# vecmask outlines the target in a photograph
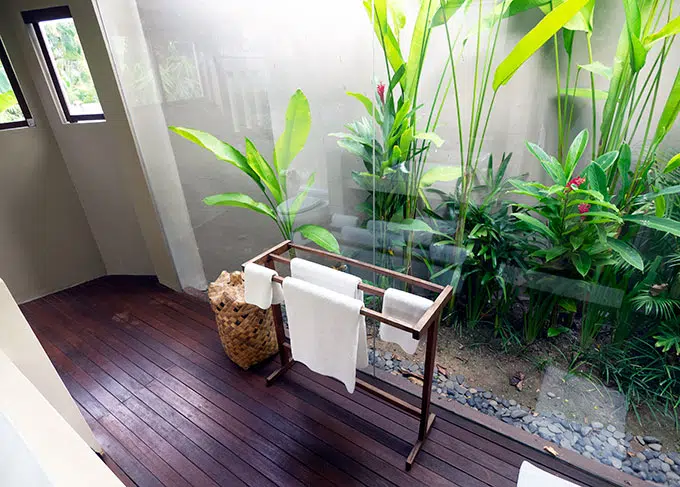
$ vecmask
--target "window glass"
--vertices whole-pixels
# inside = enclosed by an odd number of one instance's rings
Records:
[[[71,116],[101,114],[102,110],[84,53],[72,17],[38,22],[39,27],[45,41],[50,58],[56,72],[61,90],[66,101]]]
[[[0,63],[0,124],[2,123],[19,122],[25,120],[25,119],[15,93],[10,84],[5,67]]]

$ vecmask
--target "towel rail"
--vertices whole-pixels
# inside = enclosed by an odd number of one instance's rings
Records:
[[[284,241],[250,260],[246,263],[256,263],[274,269],[276,262],[290,264],[290,259],[280,255],[292,249],[302,251],[362,268],[399,280],[410,285],[437,292],[438,295],[430,307],[415,325],[395,319],[365,307],[361,308],[360,314],[386,324],[411,333],[415,339],[419,339],[423,334],[427,334],[421,406],[417,407],[364,381],[357,379],[356,386],[398,408],[418,417],[420,422],[417,440],[406,459],[406,470],[410,470],[432,427],[436,416],[430,413],[430,405],[439,323],[444,307],[452,298],[453,290],[452,286],[442,286],[411,276],[346,257],[313,248],[295,244],[289,241]],[[269,386],[295,364],[290,354],[290,346],[285,340],[284,324],[280,304],[272,305],[273,317],[279,349],[281,367],[267,377],[266,381]],[[381,288],[360,282],[359,289],[372,294],[382,296],[385,291]],[[282,276],[274,276],[272,280],[283,284]]]

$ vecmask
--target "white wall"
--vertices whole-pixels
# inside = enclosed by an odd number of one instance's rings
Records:
[[[105,268],[60,150],[51,129],[23,57],[20,43],[5,11],[7,5],[3,3],[0,7],[0,36],[3,40],[36,123],[35,127],[0,131],[0,277],[5,280],[20,303],[103,275]]]

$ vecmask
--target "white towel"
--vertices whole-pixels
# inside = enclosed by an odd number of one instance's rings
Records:
[[[253,304],[263,309],[267,309],[273,304],[279,304],[283,302],[283,294],[281,285],[272,281],[273,276],[278,275],[276,271],[260,265],[252,263],[247,263],[244,268],[244,273],[245,299],[246,303]]]
[[[359,290],[358,286],[361,281],[359,277],[299,258],[293,258],[291,261],[291,277],[293,277],[330,290],[346,296],[360,300],[363,304],[364,299],[364,295],[363,291]],[[359,324],[360,328],[358,340],[357,360],[356,367],[360,369],[368,367],[368,359],[365,318],[361,316]]]
[[[285,298],[291,345],[292,358],[304,364],[315,372],[335,378],[343,382],[350,394],[354,391],[356,379],[357,348],[359,335],[362,301],[292,277],[284,279],[283,290]]]
[[[520,487],[580,487],[575,484],[557,477],[538,468],[526,461],[521,464],[517,486]]]
[[[423,315],[432,305],[433,301],[419,296],[395,289],[390,288],[385,291],[383,299],[382,312],[386,316],[397,319],[415,325]],[[380,329],[380,339],[384,341],[391,342],[399,345],[407,354],[415,354],[419,341],[413,338],[412,334],[381,322]]]

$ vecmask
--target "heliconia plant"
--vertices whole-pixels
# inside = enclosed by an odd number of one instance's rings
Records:
[[[188,140],[212,152],[219,160],[230,163],[252,179],[261,191],[267,203],[257,201],[247,194],[235,192],[212,195],[204,199],[205,204],[212,206],[229,206],[249,209],[273,219],[284,239],[291,240],[296,232],[330,252],[339,252],[339,244],[331,232],[318,225],[310,224],[295,226],[296,217],[314,182],[314,173],[310,176],[304,189],[293,198],[289,197],[287,189],[287,172],[293,160],[305,146],[311,128],[311,115],[308,100],[299,88],[292,96],[287,107],[284,131],[277,141],[269,164],[249,139],[245,139],[245,155],[229,144],[208,133],[199,130],[174,126],[168,128]]]

